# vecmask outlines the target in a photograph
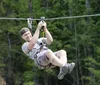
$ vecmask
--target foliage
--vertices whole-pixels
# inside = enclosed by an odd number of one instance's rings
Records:
[[[70,81],[75,85],[99,85],[100,83],[100,41],[99,37],[100,33],[100,16],[95,16],[97,17],[76,18],[70,19],[57,20],[45,21],[47,22],[48,30],[51,32],[52,36],[53,34],[54,42],[48,47],[54,51],[61,50],[59,49],[64,49],[67,51],[68,57],[68,61],[69,63],[73,61],[77,64],[72,74],[77,79],[73,79],[69,76],[65,76],[65,80],[69,78],[69,82]],[[59,73],[58,72],[59,70],[57,68],[53,69],[49,69],[41,71],[36,68],[33,61],[31,60],[22,52],[21,47],[24,41],[20,38],[19,31],[22,27],[27,27],[27,21],[22,20],[4,20],[0,19],[0,50],[1,48],[0,55],[0,71],[4,77],[8,85],[33,85],[37,84],[46,85],[73,85],[67,81],[58,81],[56,77],[54,76]],[[47,18],[61,17],[68,16],[74,16],[90,14],[95,14],[99,13],[100,9],[100,0],[0,0],[0,17],[7,17],[26,18],[30,17],[35,18],[41,18],[39,17],[44,16]],[[38,21],[33,21],[33,32],[35,31],[37,24]]]

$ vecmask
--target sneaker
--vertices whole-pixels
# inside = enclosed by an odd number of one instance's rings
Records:
[[[58,75],[58,79],[61,80],[62,80],[67,73],[70,74],[75,66],[75,63],[72,62],[71,64],[67,63],[66,65],[61,68],[60,69],[60,73]]]
[[[75,66],[75,63],[73,62],[70,64],[68,64],[68,74],[70,74]]]
[[[68,66],[66,65],[60,68],[60,73],[58,75],[58,79],[61,80],[65,77],[64,76],[68,73]]]

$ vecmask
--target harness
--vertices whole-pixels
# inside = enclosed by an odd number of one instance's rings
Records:
[[[49,48],[44,48],[45,45],[47,45],[43,42],[39,43],[38,41],[37,44],[41,47],[38,49],[37,50],[35,53],[34,57],[34,61],[36,65],[39,69],[46,69],[50,67],[51,65],[51,63],[45,66],[41,65],[38,61],[37,56],[38,58],[37,54],[41,52],[41,50],[47,50]]]

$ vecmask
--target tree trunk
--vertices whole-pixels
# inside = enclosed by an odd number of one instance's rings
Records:
[[[69,11],[69,16],[72,16],[72,5],[70,4],[72,4],[69,0],[69,8],[68,13]],[[73,22],[69,23],[69,28],[72,29],[73,27],[72,23]]]
[[[80,85],[79,80],[79,76],[78,65],[79,65],[78,60],[78,50],[77,43],[79,42],[76,41],[77,35],[76,22],[77,21],[74,21],[74,25],[75,33],[75,42],[76,54],[76,61],[77,59],[76,66],[76,80],[77,78],[76,82],[77,80],[77,85]]]
[[[28,17],[33,17],[32,12],[32,0],[28,0],[28,4],[30,16]]]

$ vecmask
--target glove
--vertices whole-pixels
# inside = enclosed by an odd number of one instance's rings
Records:
[[[46,22],[45,21],[41,21],[38,23],[38,27],[36,28],[40,29],[38,30],[46,28]]]
[[[39,29],[40,31],[41,27],[42,29],[43,23],[41,20],[38,24],[37,29]]]

